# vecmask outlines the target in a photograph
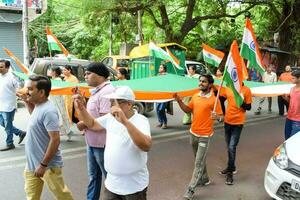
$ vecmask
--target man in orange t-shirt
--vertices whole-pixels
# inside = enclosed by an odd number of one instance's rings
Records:
[[[208,185],[210,182],[207,172],[206,167],[206,158],[208,150],[210,139],[213,134],[213,128],[214,120],[221,119],[222,112],[221,108],[220,103],[216,98],[213,92],[212,88],[214,81],[213,76],[206,74],[204,74],[199,76],[199,86],[200,92],[193,95],[191,100],[188,105],[184,104],[180,97],[176,93],[174,97],[178,103],[181,109],[186,113],[192,113],[193,116],[190,130],[191,136],[191,140],[195,158],[195,166],[192,178],[190,182],[187,190],[184,196],[185,199],[192,199],[196,186],[200,185],[203,186]],[[217,106],[214,112],[214,105],[216,100],[217,102]]]
[[[291,84],[292,80],[291,69],[290,65],[287,65],[285,68],[285,72],[282,73],[279,77],[278,81],[286,82],[290,82]],[[279,115],[283,116],[284,114],[284,107],[286,107],[286,111],[288,111],[289,106],[289,102],[285,100],[283,96],[278,96],[278,103]]]
[[[225,116],[224,121],[225,136],[225,140],[227,145],[228,159],[227,167],[219,173],[226,175],[226,185],[233,185],[233,174],[236,173],[235,159],[236,157],[236,148],[239,142],[240,136],[246,117],[246,110],[251,110],[252,96],[250,89],[243,84],[241,90],[242,95],[244,98],[243,104],[239,107],[237,107],[232,90],[226,87],[224,94],[220,94],[227,99],[227,107]]]

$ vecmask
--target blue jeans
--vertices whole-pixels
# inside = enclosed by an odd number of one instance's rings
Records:
[[[99,200],[100,196],[101,187],[102,181],[102,177],[103,175],[105,179],[107,174],[107,173],[104,168],[104,152],[105,148],[100,148],[87,146],[87,160],[88,168],[89,182],[87,190],[87,200]]]
[[[287,118],[286,117],[285,130],[285,140],[286,140],[295,134],[300,131],[300,121],[297,121],[291,120]]]
[[[227,146],[228,155],[228,159],[227,170],[230,172],[232,172],[236,170],[235,162],[236,156],[236,148],[239,142],[240,137],[242,129],[243,129],[243,125],[232,125],[225,123],[224,122],[225,135],[225,139]]]
[[[23,134],[24,134],[24,132],[20,130],[13,126],[13,122],[15,113],[15,108],[13,111],[9,112],[0,112],[0,125],[5,128],[6,134],[7,132],[6,145],[8,146],[13,145],[13,135],[19,136]]]
[[[156,107],[157,117],[158,115],[158,120],[160,124],[167,124],[166,110],[167,104],[168,103],[157,103]]]

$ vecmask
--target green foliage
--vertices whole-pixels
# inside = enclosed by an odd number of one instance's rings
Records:
[[[233,18],[229,17],[213,17],[216,15],[221,15],[225,13],[233,15],[248,7],[249,3],[232,3],[233,1],[225,0],[221,1],[217,0],[206,0],[196,1],[191,18],[207,16],[199,21],[190,21],[185,28],[183,26],[187,19],[186,9],[189,1],[183,0],[174,1],[166,0],[112,0],[108,1],[102,0],[72,0],[66,1],[48,0],[48,11],[42,16],[30,24],[30,42],[32,45],[35,38],[38,40],[39,48],[39,56],[49,55],[44,27],[48,25],[57,37],[71,53],[81,58],[99,60],[108,54],[109,45],[110,25],[111,19],[113,23],[112,27],[113,31],[113,54],[118,54],[121,42],[134,43],[138,32],[137,27],[137,10],[141,8],[143,26],[144,42],[147,43],[151,40],[158,42],[178,42],[188,48],[187,55],[188,58],[196,58],[200,51],[200,47],[202,43],[206,43],[214,47],[228,51],[230,45],[235,38],[240,43],[242,38],[245,18],[245,13]],[[267,41],[273,37],[273,32],[281,23],[278,13],[282,13],[284,4],[279,0],[267,1],[274,4],[273,8],[269,5],[261,3],[249,10],[256,35],[260,41]],[[300,37],[299,24],[295,20],[290,22],[291,31],[293,36],[290,40],[291,46],[295,47],[295,53],[299,52],[300,44]],[[165,8],[167,13],[167,19],[162,15],[161,8]],[[164,20],[170,22],[163,25]],[[189,30],[185,36],[184,30]]]

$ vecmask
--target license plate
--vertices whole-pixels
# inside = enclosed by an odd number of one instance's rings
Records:
[[[291,188],[296,191],[299,192],[300,192],[300,182],[296,180],[292,180]]]

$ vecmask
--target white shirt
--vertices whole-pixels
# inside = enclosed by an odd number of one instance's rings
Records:
[[[268,83],[278,82],[277,81],[277,75],[273,72],[270,73],[266,72],[264,73],[262,78],[263,82]]]
[[[19,89],[19,83],[15,77],[11,72],[8,72],[4,74],[5,75],[0,74],[0,112],[9,112],[13,111],[16,107],[16,89]]]
[[[107,136],[106,137],[106,143],[104,157],[104,165],[107,172],[107,177],[105,181],[105,185],[108,190],[116,194],[121,195],[126,195],[135,193],[144,190],[148,186],[149,182],[149,175],[147,167],[147,153],[138,148],[133,142],[127,130],[124,125],[119,123],[110,113],[96,119],[99,124],[106,129]],[[132,124],[146,135],[150,135],[150,127],[148,119],[142,115],[141,115],[136,112],[129,120]]]

